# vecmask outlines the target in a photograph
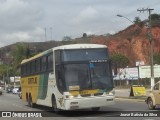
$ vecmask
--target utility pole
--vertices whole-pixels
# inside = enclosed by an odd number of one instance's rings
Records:
[[[52,41],[52,27],[50,27],[50,29],[51,39]]]
[[[151,72],[151,91],[155,83],[154,82],[154,72],[153,59],[153,48],[152,35],[152,31],[151,27],[152,29],[151,20],[151,11],[155,9],[145,8],[147,9],[141,8],[143,9],[139,9],[136,11],[143,12],[147,11],[149,14],[149,27],[148,25],[149,29],[149,34],[150,48],[150,58]]]
[[[47,40],[47,35],[46,30],[47,32],[46,28],[44,28],[45,30],[45,43]]]

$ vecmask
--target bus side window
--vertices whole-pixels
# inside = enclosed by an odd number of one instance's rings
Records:
[[[42,65],[41,63],[42,67],[42,71],[46,71],[47,67],[47,57],[45,56],[43,57],[42,58]]]
[[[55,51],[55,65],[56,65],[60,64],[61,60],[60,54],[61,56],[61,51]]]
[[[36,65],[36,73],[39,73],[41,70],[41,65],[40,67],[41,63],[41,58],[40,58],[38,59],[37,59],[35,63]]]
[[[30,63],[31,67],[30,65],[31,69],[31,73],[32,75],[35,71],[35,61],[33,61]]]
[[[26,65],[25,64],[23,65],[21,65],[21,74],[23,77],[26,73],[26,67],[25,69]]]
[[[27,63],[26,66],[26,74],[29,75],[30,73],[30,63]]]
[[[48,60],[47,58],[47,67],[48,65],[47,69],[49,70],[53,70],[53,54],[49,54],[51,55],[47,56]]]

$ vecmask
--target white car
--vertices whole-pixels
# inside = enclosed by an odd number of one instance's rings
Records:
[[[20,88],[13,88],[12,92],[13,94],[17,94],[19,89]]]
[[[0,87],[0,95],[2,95],[2,87]]]

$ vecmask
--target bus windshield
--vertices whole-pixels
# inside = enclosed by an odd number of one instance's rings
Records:
[[[65,91],[78,90],[100,89],[102,89],[111,90],[113,87],[113,81],[112,77],[111,64],[108,59],[108,53],[106,48],[95,48],[93,49],[81,49],[67,50],[63,50],[59,52],[57,50],[56,54],[57,56],[61,56],[60,57],[59,61],[58,58],[56,64],[57,72],[57,81],[58,87],[61,92]]]
[[[112,80],[112,74],[110,69],[109,62],[95,62],[97,63],[81,64],[68,64],[64,65],[64,72],[65,80],[67,91],[71,90],[75,90],[76,89],[72,89],[76,86],[77,91],[78,90],[95,89],[109,89],[113,87]],[[77,87],[78,85],[78,89]]]

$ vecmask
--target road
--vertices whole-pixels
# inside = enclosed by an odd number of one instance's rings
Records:
[[[54,120],[65,119],[77,120],[86,119],[96,119],[98,116],[98,119],[106,119],[106,117],[112,119],[116,119],[120,120],[123,118],[123,120],[127,119],[128,117],[111,117],[114,116],[119,116],[121,111],[126,111],[128,114],[128,111],[134,111],[135,114],[137,110],[138,111],[142,111],[142,113],[148,111],[149,111],[145,102],[139,102],[131,100],[120,99],[116,99],[116,104],[111,106],[106,107],[102,107],[100,112],[91,112],[88,110],[78,111],[72,112],[68,112],[57,114],[53,112],[47,111],[52,109],[42,106],[38,106],[35,108],[31,108],[26,104],[28,103],[24,102],[20,99],[19,99],[18,95],[16,95],[11,93],[9,94],[5,93],[1,96],[0,97],[0,111],[27,111],[31,112],[34,111],[38,112],[42,112],[43,115],[47,116],[51,116],[53,117],[48,117],[38,118],[39,120],[42,119],[48,120],[54,117]],[[157,120],[160,118],[154,117],[144,117],[144,120],[148,120],[148,118],[150,118],[150,120]],[[142,120],[142,117],[139,117],[139,120]],[[133,117],[131,118],[128,119],[134,119]],[[138,119],[136,116],[136,120]],[[24,118],[22,119],[26,119],[28,118]],[[4,119],[2,118],[0,118],[0,119]]]

